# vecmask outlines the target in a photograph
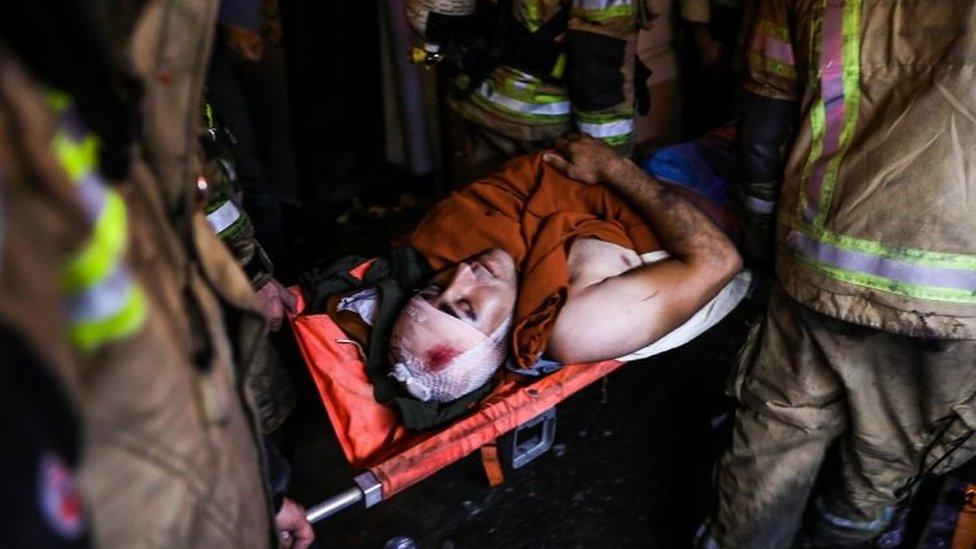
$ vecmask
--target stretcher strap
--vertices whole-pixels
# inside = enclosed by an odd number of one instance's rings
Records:
[[[494,488],[500,485],[504,482],[504,475],[498,455],[497,445],[493,443],[485,445],[480,448],[483,466],[490,486]]]
[[[965,549],[976,547],[976,485],[970,484],[966,487],[964,498],[964,504],[959,514],[955,531],[951,547],[954,549]]]

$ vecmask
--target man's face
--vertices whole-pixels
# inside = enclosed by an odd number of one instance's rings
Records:
[[[514,308],[517,289],[517,279],[514,261],[508,253],[498,248],[494,248],[459,263],[435,276],[419,295],[436,308],[469,324],[488,336],[510,316]]]

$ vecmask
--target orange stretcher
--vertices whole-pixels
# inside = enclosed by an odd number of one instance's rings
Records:
[[[528,440],[513,439],[512,468],[518,468],[545,452],[552,444],[555,426],[554,405],[620,367],[623,362],[611,361],[580,365],[570,365],[544,377],[527,378],[503,371],[501,380],[490,394],[476,404],[470,412],[441,428],[419,431],[406,429],[392,409],[375,401],[372,386],[366,371],[361,349],[326,314],[300,314],[306,305],[298,287],[290,289],[298,298],[297,314],[288,315],[299,348],[314,381],[343,451],[353,468],[362,472],[354,478],[355,486],[309,509],[307,518],[313,523],[360,503],[370,507],[393,496],[513,430],[532,433]],[[485,464],[493,485],[500,481]]]

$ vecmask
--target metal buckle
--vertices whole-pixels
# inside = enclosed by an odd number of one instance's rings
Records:
[[[541,414],[519,426],[513,431],[511,451],[511,469],[517,469],[522,467],[548,451],[553,445],[556,427],[556,415],[555,408],[550,408]],[[527,439],[523,439],[529,430],[536,427],[542,424],[538,434],[531,436]]]

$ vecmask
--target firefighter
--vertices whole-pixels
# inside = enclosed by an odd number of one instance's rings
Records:
[[[36,498],[23,497],[24,505],[41,504],[45,519],[71,542],[110,547],[154,545],[172,547],[272,547],[287,536],[287,545],[306,546],[312,534],[299,507],[284,499],[277,519],[284,536],[275,535],[271,484],[266,478],[264,447],[246,383],[257,342],[264,335],[264,320],[250,284],[204,218],[197,182],[198,111],[217,2],[114,3],[110,9],[95,10],[86,2],[60,2],[55,6],[42,1],[0,7],[0,164],[4,196],[0,252],[0,321],[27,355],[46,367],[42,380],[63,403],[57,410],[77,417],[79,436],[53,436],[45,449],[34,468],[40,479],[58,479],[41,485]],[[121,49],[113,52],[101,40],[105,34]]]
[[[458,182],[465,182],[493,172],[510,157],[549,146],[553,139],[574,129],[605,141],[627,155],[634,145],[634,75],[638,13],[644,11],[643,0],[519,0],[507,1],[409,0],[406,9],[413,27],[425,37],[426,60],[440,59],[454,86],[447,99],[454,119],[452,126]]]
[[[294,311],[296,299],[274,276],[274,266],[263,246],[256,238],[256,230],[244,206],[246,190],[241,189],[237,168],[239,161],[251,153],[242,147],[228,128],[219,123],[212,107],[208,102],[204,107],[206,129],[201,138],[204,160],[200,186],[205,187],[206,199],[204,210],[209,223],[230,251],[249,279],[271,331],[278,331],[281,327],[286,310]],[[259,346],[255,363],[248,380],[254,394],[262,432],[269,434],[282,424],[293,407],[295,401],[289,378],[273,345],[266,337]]]
[[[924,3],[877,0],[761,0],[750,26],[746,111],[742,125],[747,249],[753,257],[774,258],[776,279],[765,321],[746,348],[732,387],[741,404],[735,417],[732,446],[718,464],[718,507],[699,541],[706,547],[788,547],[798,531],[801,546],[843,547],[870,540],[888,527],[897,505],[911,495],[922,475],[949,470],[970,458],[976,448],[976,369],[976,218],[973,214],[976,194],[976,99],[972,87],[976,63],[976,4],[968,0],[946,0],[936,9]]]

